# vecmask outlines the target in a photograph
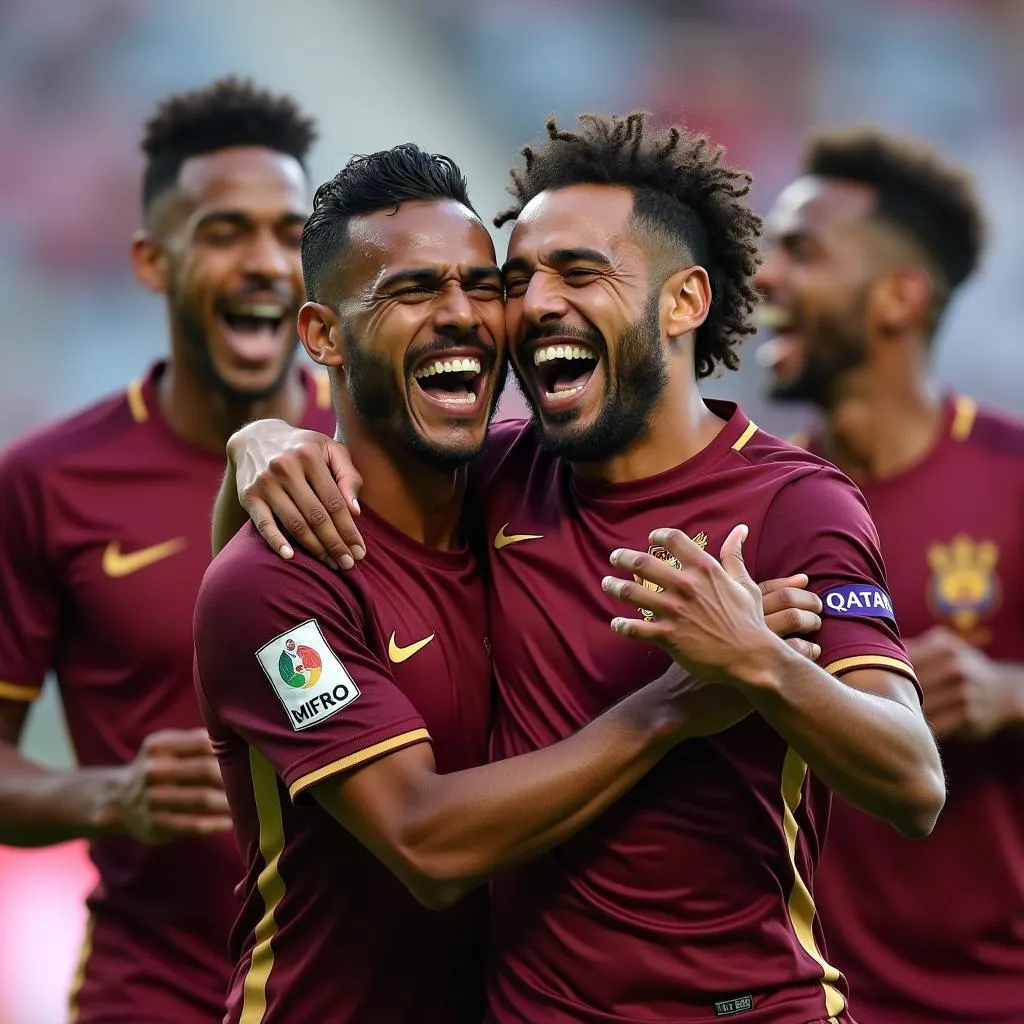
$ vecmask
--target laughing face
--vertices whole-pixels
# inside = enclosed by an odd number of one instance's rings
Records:
[[[183,357],[191,363],[211,387],[234,401],[250,402],[269,396],[281,386],[296,351],[295,317],[304,296],[299,249],[302,228],[309,211],[306,178],[300,164],[291,157],[259,147],[235,147],[188,159],[183,165],[176,188],[158,201],[153,217],[162,288],[168,296],[173,335]]]
[[[774,334],[758,351],[758,359],[771,373],[770,395],[778,400],[811,401],[826,409],[830,405],[841,377],[849,370],[861,365],[866,357],[870,290],[874,281],[864,222],[875,202],[870,190],[862,186],[806,176],[784,190],[766,221],[765,259],[754,278],[766,301],[760,312],[762,325]]]
[[[406,201],[399,207],[354,218],[349,222],[346,252],[340,272],[338,309],[316,303],[307,304],[300,316],[300,331],[308,346],[324,328],[338,337],[338,359],[353,410],[378,441],[403,450],[440,469],[458,467],[480,451],[505,377],[505,339],[501,279],[489,233],[474,213],[454,200],[432,202]]]
[[[647,258],[638,240],[627,230],[635,201],[629,190],[599,185],[578,185],[541,193],[519,214],[509,242],[508,257],[503,271],[507,297],[506,318],[512,362],[550,450],[573,462],[599,462],[619,453],[643,433],[667,382],[667,365],[658,323],[659,282],[652,284]]]

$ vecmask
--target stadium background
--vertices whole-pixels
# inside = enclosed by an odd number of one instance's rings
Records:
[[[321,121],[322,134],[310,170],[319,183],[352,155],[409,140],[452,155],[467,169],[476,205],[486,217],[503,203],[506,172],[517,147],[535,135],[550,110],[569,121],[578,110],[647,107],[663,118],[683,118],[728,146],[729,158],[755,171],[754,205],[763,212],[794,172],[803,132],[816,125],[873,121],[932,139],[973,169],[992,215],[993,241],[982,272],[957,301],[941,335],[940,376],[978,398],[1024,412],[1024,204],[1020,197],[1024,159],[1024,5],[1016,0],[522,0],[507,4],[482,0],[310,0],[284,5],[274,0],[76,0],[0,0],[0,443],[123,385],[165,348],[160,301],[137,290],[128,273],[128,241],[138,221],[139,137],[142,122],[162,95],[231,72],[253,75],[266,86],[291,92]],[[85,921],[80,902],[93,877],[80,843],[46,850],[0,852],[0,1024],[56,1024],[64,1019],[64,998]],[[706,390],[738,396],[758,422],[777,433],[794,429],[807,414],[764,407],[750,342],[741,373]],[[32,713],[27,742],[30,753],[53,764],[71,763],[52,685]]]

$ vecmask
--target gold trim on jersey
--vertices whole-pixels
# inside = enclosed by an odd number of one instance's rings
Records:
[[[759,429],[753,421],[749,421],[748,425],[739,438],[731,446],[733,450],[740,451],[750,440]]]
[[[142,379],[136,379],[129,384],[126,390],[126,397],[133,420],[139,424],[147,422],[149,418],[149,413],[143,393],[143,383]]]
[[[23,702],[31,702],[37,699],[40,695],[42,691],[42,687],[17,684],[0,680],[0,698],[7,700]]]
[[[318,371],[314,375],[316,390],[316,402],[317,408],[324,410],[331,409],[333,404],[332,399],[330,378],[327,372]]]
[[[957,396],[955,400],[954,414],[950,432],[953,439],[961,442],[968,439],[973,429],[977,413],[977,406],[973,399],[965,396]]]
[[[275,914],[285,895],[285,884],[279,872],[279,860],[284,848],[284,829],[276,773],[268,761],[256,750],[250,747],[250,767],[254,799],[259,825],[259,848],[264,864],[256,883],[264,905],[264,913],[254,930],[255,941],[243,985],[243,1000],[239,1024],[260,1024],[267,1011],[267,986],[274,962],[275,954],[272,943],[277,931]]]
[[[79,994],[85,979],[88,964],[92,951],[93,936],[95,927],[95,918],[91,913],[87,919],[78,960],[68,997],[69,1024],[75,1024],[78,1018],[79,1010]]]
[[[293,800],[304,790],[330,776],[347,770],[375,757],[414,743],[429,740],[429,732],[425,729],[416,729],[388,739],[334,761],[299,778],[289,788],[289,794]]]
[[[799,828],[795,815],[802,798],[804,782],[807,774],[807,764],[789,747],[783,766],[781,790],[783,801],[783,827],[794,878],[793,888],[789,897],[787,910],[794,933],[802,948],[820,966],[822,973],[821,984],[825,999],[825,1013],[831,1022],[845,1009],[845,998],[836,986],[841,977],[840,972],[823,958],[817,946],[813,930],[813,924],[816,910],[813,898],[797,867],[796,852]]]
[[[906,674],[916,681],[916,675],[911,665],[899,659],[880,655],[862,655],[843,658],[824,666],[824,670],[830,674],[834,674],[854,668],[874,667],[879,668],[893,668]]]

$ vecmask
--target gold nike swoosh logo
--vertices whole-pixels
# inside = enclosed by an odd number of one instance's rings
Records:
[[[186,538],[180,537],[126,554],[122,553],[119,542],[111,542],[104,551],[102,561],[103,572],[109,577],[118,578],[130,575],[178,553],[187,546]]]
[[[543,539],[543,535],[519,534],[507,535],[505,531],[509,524],[505,523],[499,530],[494,539],[494,548],[499,550],[509,545],[525,541],[536,539]]]
[[[433,640],[435,635],[433,633],[426,637],[407,646],[399,646],[396,641],[396,635],[393,631],[389,640],[388,654],[390,659],[393,663],[399,664],[409,659],[425,647]]]

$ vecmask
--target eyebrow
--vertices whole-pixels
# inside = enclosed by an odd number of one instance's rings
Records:
[[[441,270],[434,268],[411,268],[396,272],[386,277],[377,284],[373,291],[378,292],[386,291],[400,284],[411,284],[436,288],[440,286],[446,275]],[[480,265],[466,268],[460,276],[460,280],[467,283],[476,283],[489,278],[499,281],[501,273],[496,265]]]
[[[612,262],[605,254],[597,250],[583,247],[567,247],[554,250],[547,254],[544,261],[555,267],[559,268],[572,263],[582,262],[594,264],[608,270],[612,269]],[[502,268],[503,276],[515,270],[526,271],[532,270],[532,263],[523,257],[513,257],[505,262]]]
[[[230,224],[237,227],[246,228],[251,226],[254,222],[254,218],[245,212],[230,210],[216,210],[203,215],[196,224],[197,231],[212,224]],[[285,226],[302,225],[307,219],[305,215],[293,211],[289,211],[277,219],[277,224]]]

